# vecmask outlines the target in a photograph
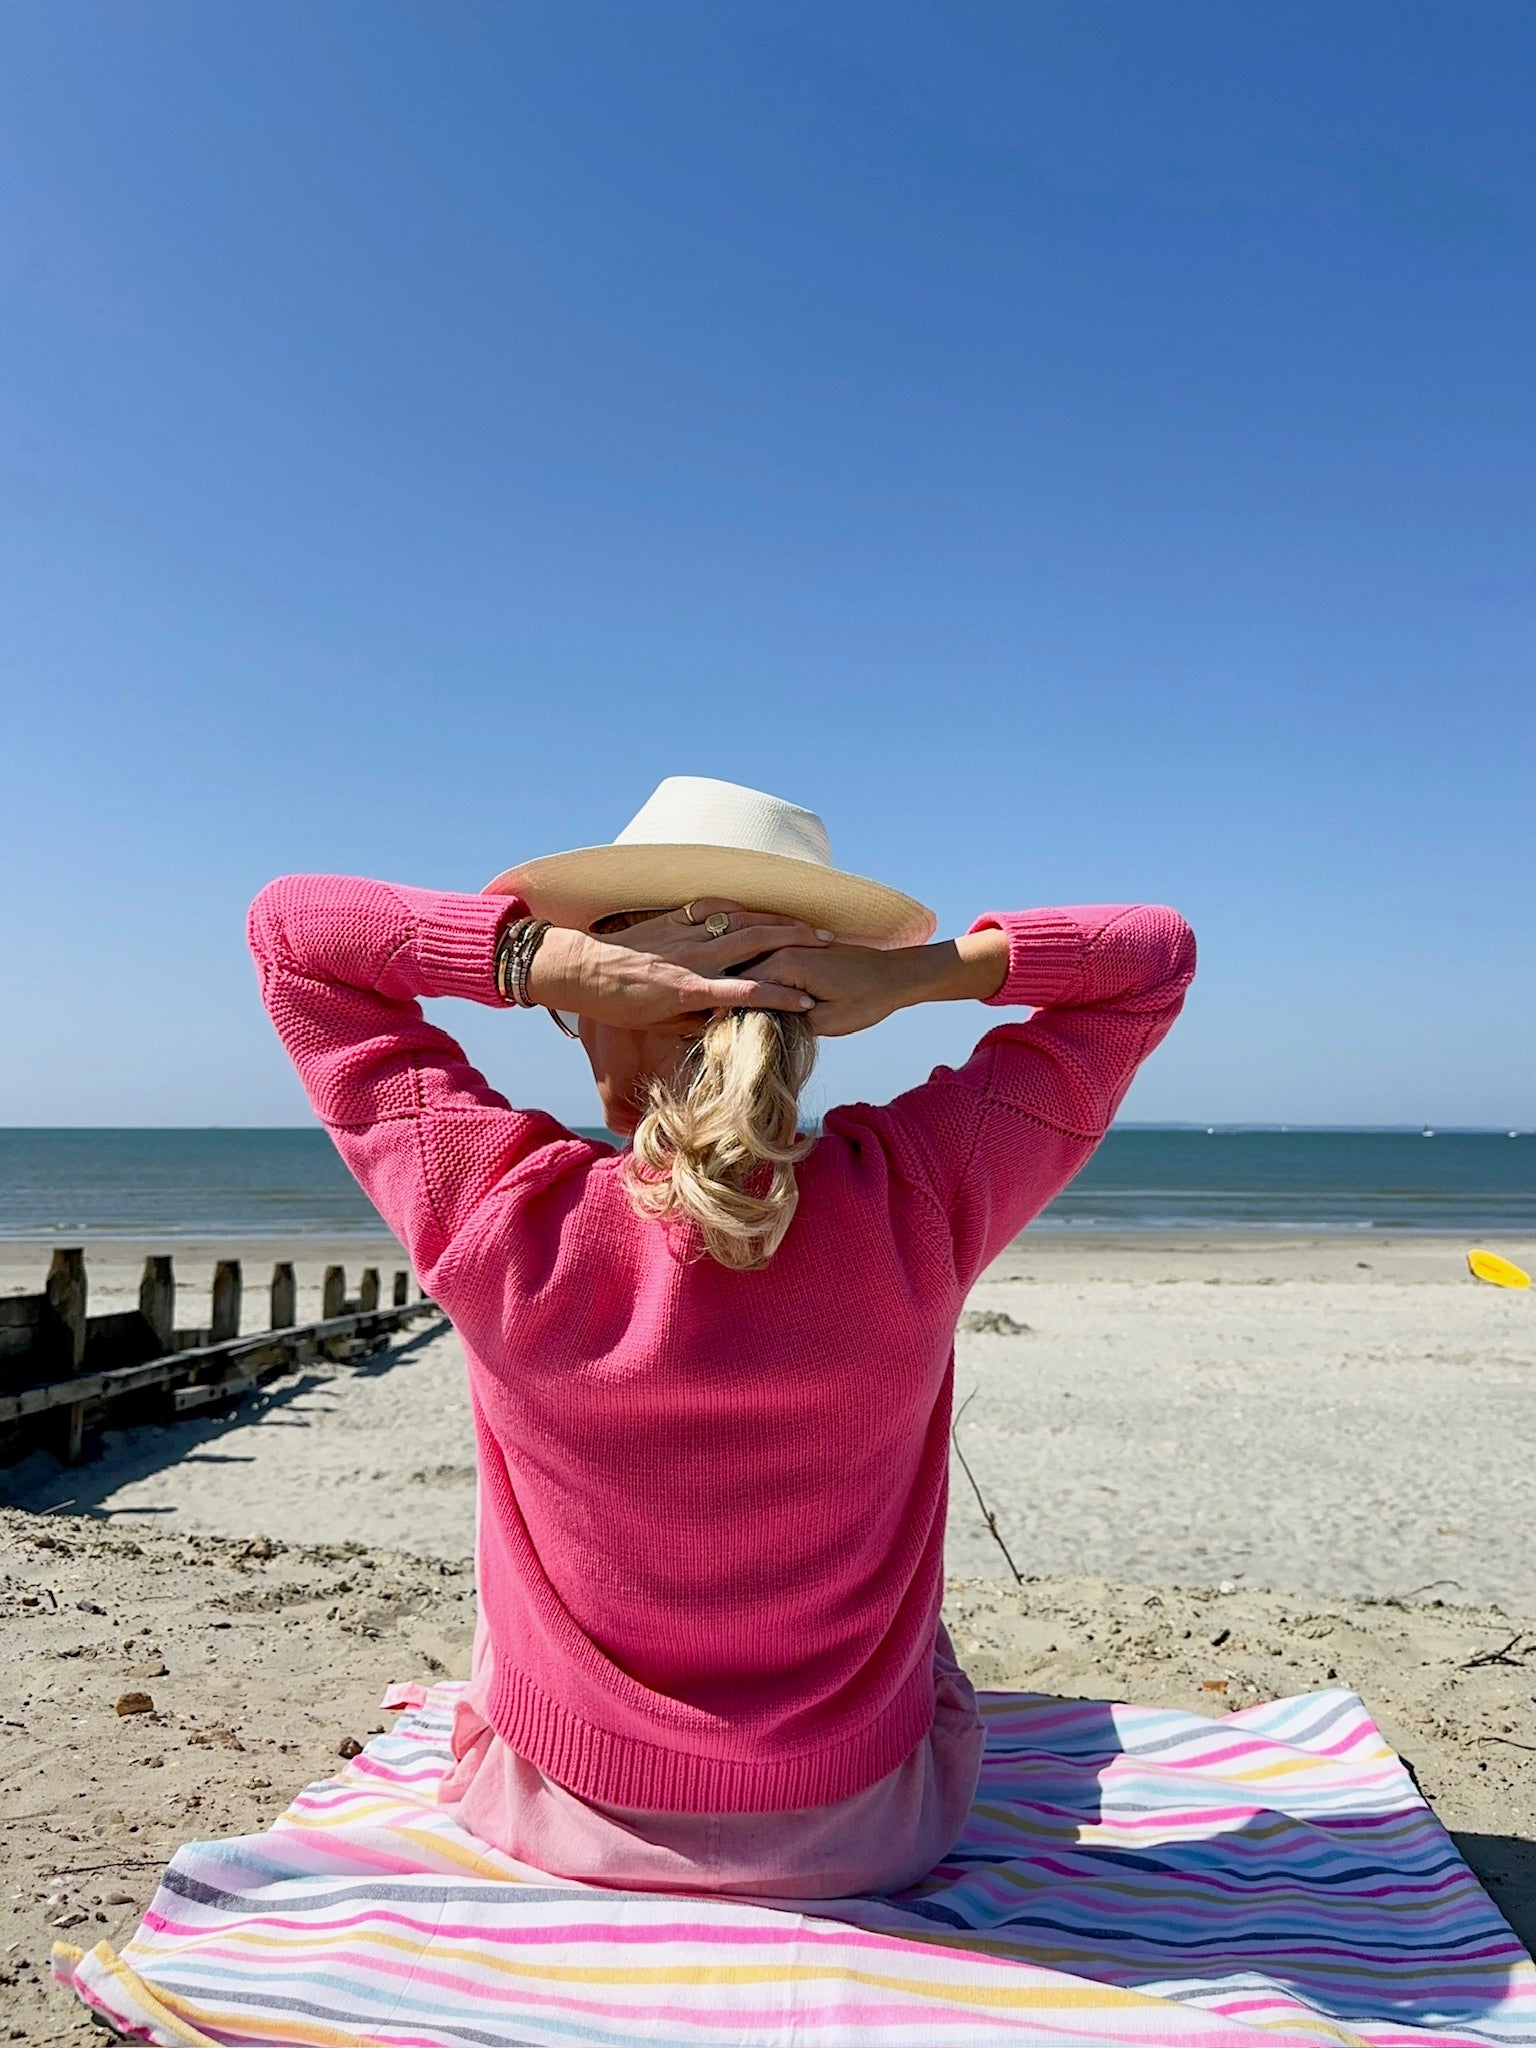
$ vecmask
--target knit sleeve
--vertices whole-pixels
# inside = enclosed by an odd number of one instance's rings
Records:
[[[516,1110],[473,1068],[457,1042],[424,1019],[419,998],[455,996],[499,1007],[493,964],[501,928],[524,907],[512,899],[432,892],[349,878],[295,875],[270,883],[252,904],[247,928],[264,1002],[315,1110],[353,1174],[403,1244],[425,1282],[482,1200],[533,1155],[561,1140],[581,1144],[550,1116]]]
[[[1195,969],[1195,937],[1183,917],[1164,907],[1093,906],[1017,913],[987,913],[971,929],[1002,929],[1009,941],[1009,965],[994,1005],[1034,1007],[1034,1015],[988,1032],[962,1069],[938,1069],[926,1083],[879,1111],[887,1141],[948,1218],[957,1275],[965,1287],[1077,1173],[1103,1137],[1138,1068],[1174,1024]]]

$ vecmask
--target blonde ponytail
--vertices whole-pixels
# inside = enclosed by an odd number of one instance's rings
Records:
[[[798,1131],[799,1097],[816,1061],[816,1039],[804,1017],[777,1012],[738,1010],[716,1014],[686,1054],[674,1080],[651,1082],[648,1102],[634,1136],[628,1168],[629,1193],[637,1214],[658,1219],[685,1217],[698,1225],[708,1255],[728,1269],[749,1270],[766,1266],[787,1232],[799,1198],[794,1169],[813,1141]]]

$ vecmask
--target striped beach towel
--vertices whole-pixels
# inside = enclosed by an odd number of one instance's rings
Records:
[[[309,1786],[266,1835],[186,1846],[171,1863],[137,1933],[122,1951],[58,1949],[56,1976],[127,2036],[163,2044],[383,2044],[398,2048],[1014,2048],[1048,2044],[1259,2048],[1259,2044],[1536,2044],[1536,1972],[1354,1695],[1330,1690],[1210,1719],[1175,1711],[1022,1695],[982,1696],[989,1746],[974,1811],[952,1858],[907,1894],[801,1905],[619,1893],[553,1881],[474,1840],[435,1807],[458,1686],[395,1689],[401,1720],[334,1778]]]

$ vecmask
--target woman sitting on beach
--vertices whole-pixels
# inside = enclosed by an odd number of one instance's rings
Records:
[[[929,945],[934,918],[905,895],[834,869],[819,818],[736,785],[672,777],[613,845],[528,861],[473,897],[327,877],[285,878],[257,898],[249,927],[265,1000],[321,1120],[459,1332],[468,1362],[479,1462],[479,1635],[442,1797],[471,1832],[543,1871],[613,1886],[813,1898],[904,1887],[948,1854],[971,1806],[984,1740],[973,1695],[940,1623],[954,1333],[969,1287],[1094,1151],[1138,1066],[1177,1017],[1195,960],[1189,927],[1169,909],[1109,907],[987,913],[960,939]],[[856,1032],[915,1002],[963,999],[1034,1010],[987,1033],[970,1059],[884,1106],[834,1109],[813,1142],[797,1126],[817,1037]],[[580,1037],[620,1151],[507,1103],[421,1013],[420,997],[546,1008]]]

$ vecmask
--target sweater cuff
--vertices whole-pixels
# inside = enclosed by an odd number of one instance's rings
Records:
[[[433,896],[418,910],[414,950],[422,981],[422,993],[430,997],[456,997],[505,1008],[495,986],[495,959],[500,933],[510,919],[528,914],[519,899],[503,896],[475,896],[446,893]]]
[[[1039,910],[1020,913],[985,912],[969,927],[971,932],[997,928],[1008,935],[1009,963],[1003,983],[995,995],[984,1000],[993,1005],[1039,1007],[1067,1001],[1080,990],[1083,978],[1082,933],[1077,920],[1056,910]]]

